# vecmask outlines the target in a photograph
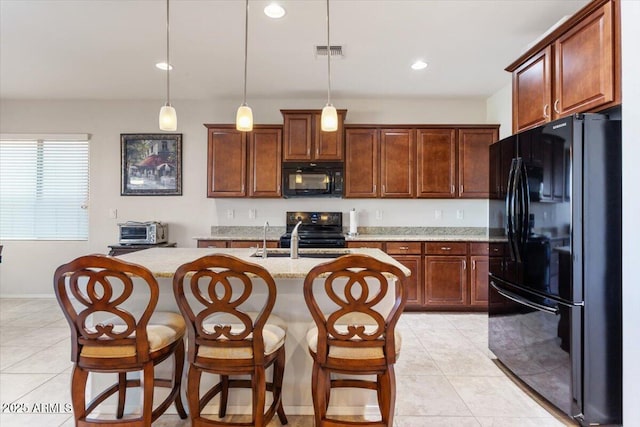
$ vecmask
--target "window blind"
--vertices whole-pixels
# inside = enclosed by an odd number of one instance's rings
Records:
[[[3,135],[0,140],[0,238],[9,240],[13,239],[34,240],[88,240],[89,159],[89,144],[88,135],[78,141],[69,136],[26,139],[20,139]]]

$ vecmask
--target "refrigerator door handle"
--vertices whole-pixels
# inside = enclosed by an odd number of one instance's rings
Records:
[[[522,218],[521,222],[520,237],[521,252],[524,252],[524,244],[528,241],[529,233],[529,227],[530,223],[529,218],[530,201],[529,184],[526,169],[524,163],[521,163],[520,168],[520,181],[521,191],[520,195],[521,211]]]
[[[516,260],[515,255],[514,243],[513,239],[514,235],[513,212],[514,208],[514,184],[515,172],[517,163],[517,159],[512,159],[508,179],[506,197],[505,201],[507,233],[507,237],[509,245],[509,250],[512,262]]]
[[[523,220],[522,216],[524,207],[523,204],[522,177],[522,158],[518,157],[515,161],[514,177],[513,182],[512,209],[513,233],[512,243],[515,254],[515,259],[518,263],[522,262],[521,254],[522,252],[520,247],[523,237]]]
[[[494,281],[491,281],[490,284],[499,294],[508,299],[515,302],[533,309],[555,315],[559,315],[559,309],[555,307],[550,307],[530,301],[514,293],[505,290],[496,285]]]

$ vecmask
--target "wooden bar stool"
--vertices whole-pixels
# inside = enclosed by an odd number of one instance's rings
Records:
[[[150,271],[141,266],[101,255],[90,255],[78,258],[57,268],[54,275],[54,286],[57,299],[71,328],[71,359],[74,363],[71,385],[72,404],[76,426],[100,425],[113,427],[118,426],[147,427],[174,403],[181,418],[188,418],[179,395],[185,354],[184,340],[185,322],[178,313],[164,312],[154,313],[159,293],[158,284]],[[118,373],[118,381],[101,392],[87,406],[85,397],[87,381],[91,372],[98,373]],[[142,414],[134,417],[123,416],[127,389],[132,387],[142,387]],[[89,418],[98,405],[118,392],[116,419]],[[173,373],[171,378],[159,379],[154,376],[154,366],[174,355]],[[167,397],[153,410],[154,387],[167,387],[171,389]],[[146,298],[139,314],[126,308],[135,293],[137,299]],[[126,373],[141,371],[141,379],[128,379]],[[100,321],[100,316],[109,318]]]
[[[245,262],[233,256],[221,254],[206,256],[180,266],[174,275],[173,288],[178,305],[187,322],[188,346],[187,356],[189,363],[187,390],[187,398],[193,426],[218,426],[222,425],[265,426],[277,412],[281,424],[288,424],[281,398],[284,371],[286,326],[282,320],[270,315],[276,299],[276,285],[268,271],[258,265]],[[252,388],[252,418],[250,423],[234,423],[222,420],[226,415],[229,388]],[[242,304],[255,294],[254,289],[263,286],[265,290],[258,313],[246,311]],[[220,397],[218,420],[204,417],[202,411],[209,401],[219,393]],[[201,397],[200,386],[203,372],[220,375],[220,381]],[[265,414],[264,410],[267,390],[273,393],[273,401]],[[265,370],[273,364],[273,382],[266,382]],[[251,380],[231,379],[232,375],[251,375]]]
[[[316,326],[308,331],[307,340],[309,351],[313,359],[312,388],[316,427],[354,425],[381,426],[392,427],[396,395],[394,367],[401,345],[401,339],[395,327],[406,302],[404,273],[397,267],[363,255],[345,255],[333,261],[316,266],[307,275],[304,282],[304,297]],[[376,390],[381,417],[379,422],[346,422],[327,417],[331,389],[340,387],[357,388]],[[382,310],[380,306],[376,307],[385,297],[389,291],[389,281],[395,279],[395,296],[390,310]],[[318,304],[318,296],[325,294],[336,306],[328,313],[323,313]],[[376,381],[361,379],[332,379],[331,373],[354,375],[376,375]],[[321,276],[328,276],[323,280],[316,280]],[[319,285],[314,290],[314,283]]]

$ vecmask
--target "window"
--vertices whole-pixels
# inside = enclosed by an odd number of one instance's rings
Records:
[[[10,240],[88,240],[89,159],[89,135],[13,135],[1,134],[0,139],[0,238]]]

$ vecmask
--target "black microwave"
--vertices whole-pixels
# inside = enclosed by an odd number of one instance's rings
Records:
[[[285,198],[296,197],[343,197],[344,169],[343,163],[327,162],[325,163],[284,163],[282,171],[283,188],[283,195]]]

